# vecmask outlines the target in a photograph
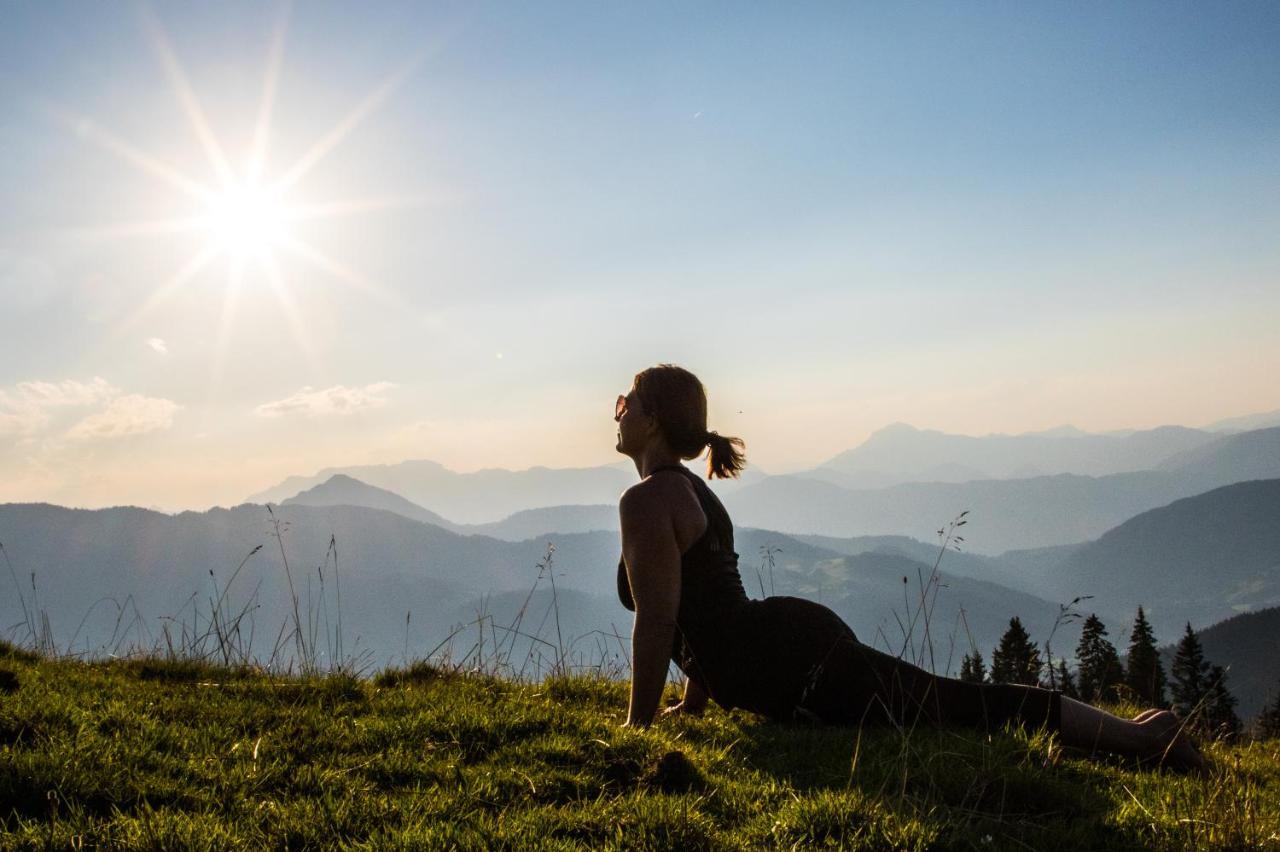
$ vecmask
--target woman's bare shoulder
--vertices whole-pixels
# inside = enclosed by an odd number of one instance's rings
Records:
[[[671,515],[688,512],[701,513],[701,506],[692,484],[686,476],[674,471],[663,471],[652,475],[632,485],[622,494],[619,505],[621,514],[626,515],[639,512]]]

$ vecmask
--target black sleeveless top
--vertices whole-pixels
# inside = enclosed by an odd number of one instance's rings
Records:
[[[686,674],[696,678],[715,695],[714,682],[722,679],[714,676],[720,665],[721,650],[726,639],[734,634],[738,614],[749,601],[738,570],[739,555],[734,551],[733,527],[727,512],[718,498],[701,478],[682,465],[665,465],[650,471],[650,475],[665,470],[679,471],[689,479],[707,520],[707,529],[681,556],[681,593],[672,658]],[[617,581],[619,599],[626,610],[635,611],[624,559],[619,559]]]

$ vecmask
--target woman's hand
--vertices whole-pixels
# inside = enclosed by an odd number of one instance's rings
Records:
[[[687,716],[700,717],[703,713],[706,707],[697,707],[690,705],[688,701],[681,701],[674,705],[668,706],[662,710],[659,718],[666,718],[680,715]]]

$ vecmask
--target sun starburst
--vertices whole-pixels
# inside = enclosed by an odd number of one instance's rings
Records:
[[[212,185],[197,179],[86,117],[56,106],[50,114],[78,135],[188,198],[194,206],[189,215],[135,222],[118,222],[71,230],[79,235],[108,238],[197,234],[202,244],[167,280],[159,284],[114,330],[115,339],[132,333],[151,312],[189,285],[217,259],[226,259],[228,269],[213,359],[214,385],[224,360],[242,283],[251,271],[261,276],[274,294],[299,349],[308,355],[314,351],[298,312],[298,302],[279,261],[282,254],[337,281],[375,295],[388,304],[400,302],[393,293],[304,240],[293,226],[300,221],[333,218],[425,203],[424,197],[338,199],[321,203],[291,203],[290,194],[306,175],[376,111],[416,69],[422,57],[419,53],[383,80],[290,164],[273,175],[265,173],[278,82],[290,8],[282,4],[272,34],[257,115],[246,161],[241,169],[226,155],[161,23],[150,9],[142,7],[143,25],[175,97],[217,180]]]

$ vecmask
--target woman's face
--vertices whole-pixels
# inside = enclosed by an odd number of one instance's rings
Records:
[[[646,439],[647,427],[651,424],[652,418],[644,413],[640,402],[634,390],[618,398],[615,408],[615,420],[617,424],[617,440],[616,451],[631,456],[639,452],[643,447]]]

